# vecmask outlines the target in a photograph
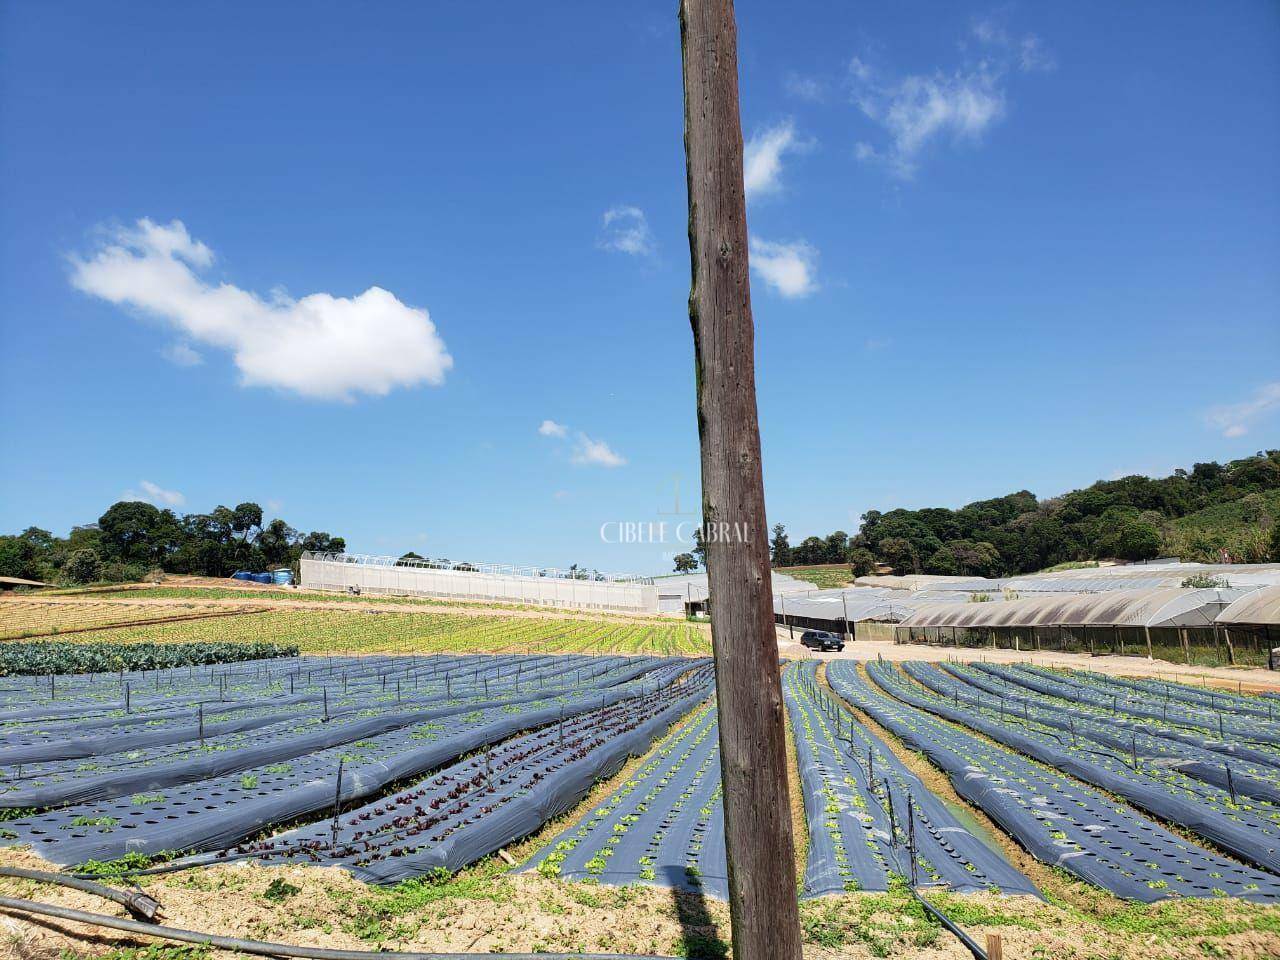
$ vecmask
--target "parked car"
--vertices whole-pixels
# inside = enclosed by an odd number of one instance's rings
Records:
[[[801,642],[804,646],[820,651],[842,651],[844,647],[844,642],[841,636],[827,631],[809,630],[802,633]]]

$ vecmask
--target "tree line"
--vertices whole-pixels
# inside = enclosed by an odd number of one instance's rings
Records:
[[[776,567],[848,563],[854,576],[870,575],[882,563],[900,574],[918,573],[994,577],[1028,573],[1060,565],[1110,559],[1137,561],[1172,555],[1207,562],[1245,562],[1280,561],[1280,450],[1271,450],[1224,464],[1198,463],[1189,471],[1180,468],[1167,477],[1127,476],[1043,500],[1026,490],[952,509],[942,508],[872,510],[862,515],[860,530],[852,537],[840,529],[825,537],[811,536],[792,547],[784,525],[773,526],[771,560]],[[1188,517],[1196,523],[1177,523]]]
[[[95,523],[77,526],[64,539],[35,526],[15,535],[0,536],[0,575],[50,582],[79,583],[138,581],[153,571],[223,577],[241,569],[257,572],[293,566],[304,551],[345,553],[345,539],[318,530],[303,534],[279,517],[266,522],[261,506],[249,501],[233,507],[219,506],[209,513],[178,514],[142,501],[123,501],[113,504]]]

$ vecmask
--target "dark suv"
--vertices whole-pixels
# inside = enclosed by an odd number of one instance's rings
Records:
[[[801,642],[804,646],[820,651],[843,651],[844,643],[842,637],[831,632],[814,630],[809,630],[802,633]]]

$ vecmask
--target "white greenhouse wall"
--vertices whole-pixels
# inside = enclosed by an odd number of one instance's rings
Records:
[[[651,584],[581,580],[562,578],[504,575],[421,567],[374,564],[316,559],[305,556],[301,559],[301,587],[307,589],[347,591],[355,586],[362,594],[418,596],[474,600],[488,600],[568,608],[640,613],[658,613],[657,588]]]

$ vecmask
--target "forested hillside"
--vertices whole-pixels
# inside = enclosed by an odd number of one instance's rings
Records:
[[[1027,573],[1058,565],[1108,559],[1141,560],[1174,555],[1185,560],[1255,562],[1280,558],[1280,449],[1227,463],[1200,463],[1162,478],[1131,476],[1100,483],[1043,501],[1026,490],[952,509],[942,508],[871,510],[862,516],[862,526],[854,537],[840,530],[825,537],[812,536],[792,547],[782,524],[774,527],[772,558],[775,566],[849,562],[854,576],[872,572],[878,562],[892,566],[896,572],[994,576]]]

